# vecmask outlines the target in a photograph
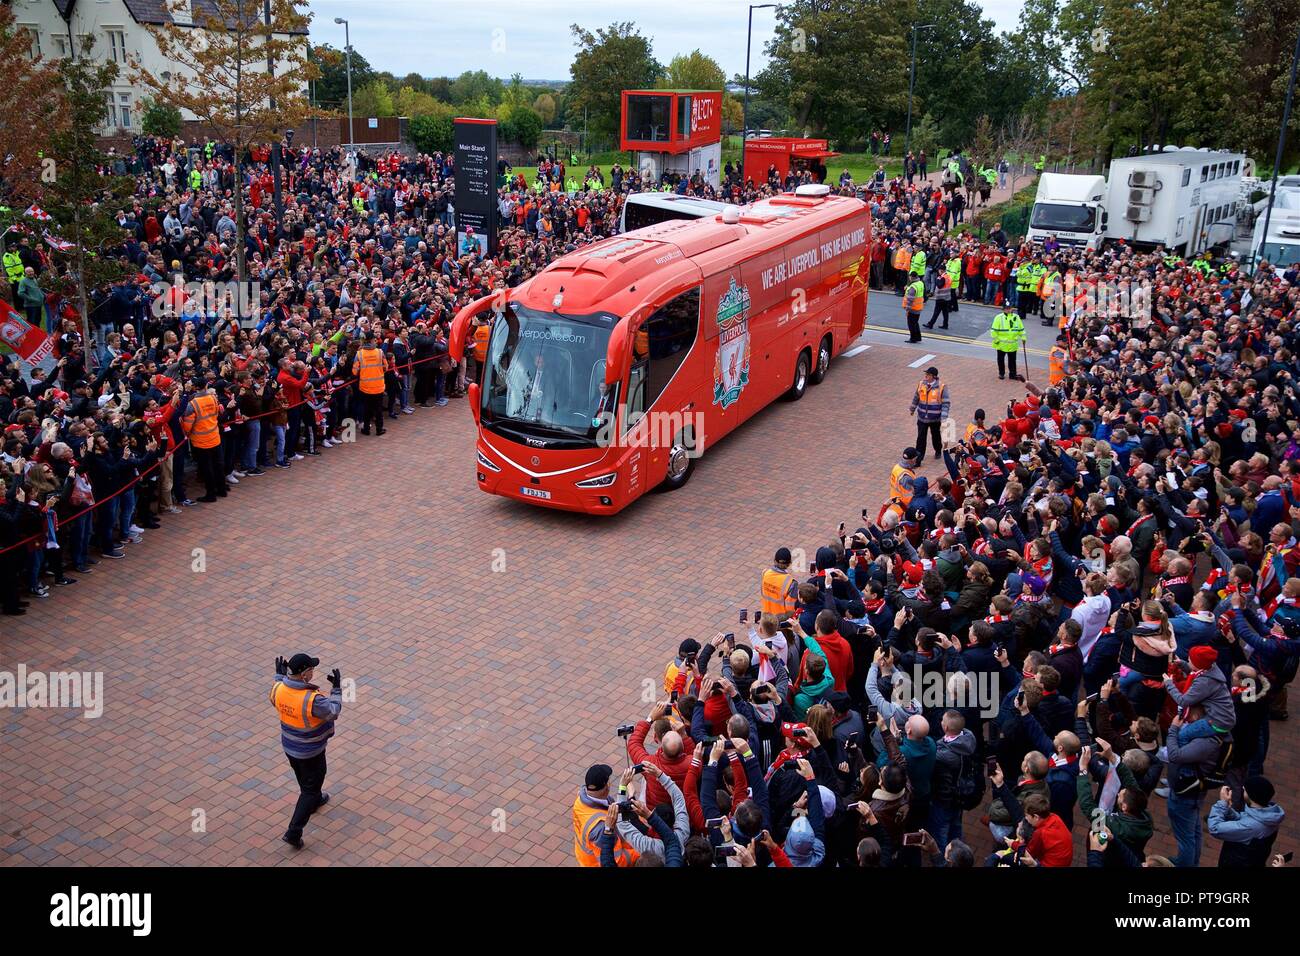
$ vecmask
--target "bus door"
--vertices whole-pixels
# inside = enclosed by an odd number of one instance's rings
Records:
[[[474,320],[485,318],[491,323],[494,319],[494,313],[498,315],[504,311],[508,296],[508,290],[501,289],[474,301],[462,308],[452,321],[448,343],[449,356],[453,362],[458,363],[468,354],[475,354],[475,331],[478,324]],[[477,424],[480,414],[480,394],[478,382],[471,382],[469,386],[470,406]],[[478,368],[480,379],[482,369]]]

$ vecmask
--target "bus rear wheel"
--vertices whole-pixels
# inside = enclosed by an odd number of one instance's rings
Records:
[[[798,355],[792,386],[786,395],[789,401],[797,401],[803,397],[809,383],[811,368],[811,362],[810,353],[806,349]]]
[[[677,435],[669,449],[666,476],[660,487],[662,491],[671,491],[683,487],[689,480],[693,472],[696,460],[694,436],[691,432],[687,431]]]
[[[811,384],[817,385],[824,381],[830,364],[833,345],[832,337],[828,335],[822,339],[818,349],[816,363],[812,370],[810,377]]]

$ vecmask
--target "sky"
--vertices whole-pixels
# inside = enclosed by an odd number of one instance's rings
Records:
[[[348,18],[353,47],[378,70],[387,70],[400,77],[413,71],[426,76],[456,76],[467,70],[481,69],[505,79],[517,71],[527,80],[566,80],[575,49],[569,27],[573,22],[593,31],[616,20],[634,20],[643,35],[651,38],[653,55],[665,64],[675,55],[698,49],[717,60],[728,77],[744,73],[747,5],[743,0],[664,0],[628,5],[599,0],[329,0],[310,0],[312,40],[343,48],[344,27],[333,22],[336,17]],[[751,73],[757,73],[765,61],[761,51],[772,34],[775,9],[755,10]],[[1022,0],[983,0],[981,6],[1000,31],[1015,28]]]

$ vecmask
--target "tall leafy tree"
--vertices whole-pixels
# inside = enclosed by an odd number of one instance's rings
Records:
[[[122,232],[115,218],[116,209],[133,194],[131,178],[100,173],[110,168],[107,159],[97,146],[97,131],[103,117],[105,99],[120,71],[115,61],[92,57],[93,41],[88,39],[79,52],[58,62],[58,72],[68,120],[50,137],[47,155],[53,160],[57,174],[41,194],[41,207],[53,218],[53,232],[71,244],[67,283],[60,282],[62,293],[77,297],[81,317],[83,339],[89,340],[88,317],[89,313],[88,290],[116,280],[129,271],[128,267],[108,253],[122,241]]]
[[[659,82],[659,87],[665,89],[681,89],[722,90],[725,85],[725,74],[720,65],[711,57],[696,49],[688,54],[677,54],[666,66],[664,75]]]
[[[592,32],[575,23],[570,26],[578,50],[570,67],[571,82],[567,90],[566,107],[571,123],[581,123],[585,110],[590,129],[598,135],[610,136],[618,132],[622,90],[653,88],[664,70],[653,55],[651,40],[639,33],[633,22],[617,22]]]
[[[314,99],[317,104],[332,110],[347,111],[347,58],[344,50],[337,49],[327,43],[311,46],[310,59],[319,72],[314,84]],[[351,76],[353,93],[376,78],[375,72],[368,60],[354,48],[351,57]],[[403,84],[413,85],[407,78]]]
[[[894,0],[795,0],[779,7],[774,39],[767,44],[768,65],[753,81],[764,98],[782,100],[788,106],[794,126],[842,141],[860,141],[865,130],[877,125],[893,125],[906,109],[909,56],[905,7]]]
[[[1239,19],[1243,30],[1242,89],[1234,130],[1238,144],[1271,165],[1274,157],[1296,37],[1300,30],[1300,0],[1241,0]],[[1300,108],[1292,112],[1283,169],[1291,169],[1300,158]]]
[[[62,129],[66,121],[65,103],[61,96],[58,70],[55,64],[31,57],[31,40],[25,31],[15,28],[13,12],[6,6],[0,6],[0,74],[6,79],[0,86],[0,144],[0,233],[4,232],[42,192],[43,187],[57,171],[45,153],[51,135]]]

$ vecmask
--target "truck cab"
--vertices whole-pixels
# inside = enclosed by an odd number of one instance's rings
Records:
[[[1106,182],[1103,176],[1043,173],[1040,178],[1026,236],[1030,242],[1040,245],[1054,235],[1062,247],[1097,250],[1103,242],[1108,222],[1106,206]]]

